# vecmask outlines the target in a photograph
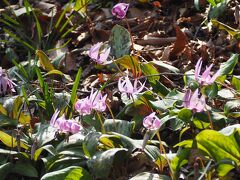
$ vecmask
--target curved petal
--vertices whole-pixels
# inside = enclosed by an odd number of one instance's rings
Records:
[[[195,80],[197,80],[198,81],[201,69],[202,63],[202,58],[200,58],[197,63],[195,67],[195,71],[194,76],[195,74]]]
[[[89,51],[88,54],[91,59],[97,60],[99,55],[99,50],[102,44],[102,42],[98,42],[98,43],[92,46]]]

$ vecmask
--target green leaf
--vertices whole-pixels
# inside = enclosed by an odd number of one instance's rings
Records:
[[[113,131],[130,137],[132,133],[133,128],[133,124],[134,123],[123,120],[115,119],[106,119],[104,123],[104,127],[107,133],[108,132]]]
[[[40,179],[43,180],[73,180],[77,179],[86,180],[90,180],[92,179],[88,172],[84,169],[81,167],[75,166],[71,166],[60,170],[47,173]]]
[[[76,76],[73,87],[72,88],[71,96],[69,104],[70,109],[69,107],[67,110],[66,117],[69,118],[70,118],[70,114],[71,114],[74,108],[75,103],[77,99],[77,91],[81,76],[82,72],[82,68],[79,68],[79,69]]]
[[[179,69],[171,65],[165,63],[161,61],[157,61],[155,60],[150,62],[150,63],[154,64],[169,71],[176,73],[179,73],[181,71]]]
[[[232,84],[235,89],[239,92],[240,92],[240,76],[232,76],[231,84]]]
[[[234,68],[238,61],[238,56],[240,55],[236,54],[233,54],[228,61],[227,61],[223,63],[221,63],[220,68],[220,74],[223,75],[227,75],[232,73]]]
[[[216,97],[218,93],[218,87],[216,83],[214,83],[210,85],[203,88],[202,90],[204,94],[208,97],[212,99]]]
[[[160,77],[161,76],[158,76],[159,73],[155,67],[150,63],[145,63],[140,65],[141,67],[141,69],[144,75],[146,76],[150,76],[151,77],[147,77],[149,81],[159,81]],[[151,75],[155,75],[156,76],[151,76]]]
[[[129,55],[130,54],[131,42],[131,36],[127,29],[119,25],[116,25],[112,28],[111,33],[109,40],[109,44],[111,47],[111,55],[115,58],[119,58],[125,55]]]
[[[50,154],[55,155],[55,150],[53,146],[51,145],[46,145],[44,146],[43,146],[37,149],[34,154],[34,160],[37,161],[39,157],[43,150],[45,150],[50,153]]]
[[[234,161],[239,167],[240,163],[240,149],[238,144],[235,140],[228,136],[224,136],[224,135],[216,131],[212,130],[204,130],[197,135],[196,138],[197,143],[201,144],[207,151],[206,151],[212,158],[218,162],[219,162],[224,159],[228,159]],[[225,176],[230,170],[234,168],[234,166],[227,164],[219,164],[217,170],[219,174],[219,176]],[[239,134],[240,130],[240,128],[239,131],[234,132],[238,134]]]
[[[157,174],[148,172],[144,172],[140,173],[128,180],[171,180],[171,178],[169,176]]]
[[[17,146],[18,144],[16,138],[13,137],[2,131],[0,131],[0,141],[2,141],[7,147],[11,147],[13,148]],[[20,140],[20,147],[24,148],[24,149],[28,150],[29,147],[26,145],[28,144],[26,144]]]
[[[10,173],[16,173],[16,174],[28,177],[32,177],[34,178],[38,177],[38,173],[34,166],[29,162],[19,162],[12,164],[14,163],[7,162],[9,163],[4,164],[0,166],[0,173],[1,179],[5,179],[6,176]]]
[[[20,114],[18,113],[20,113],[23,102],[22,98],[19,96],[14,100],[13,107],[13,111],[12,109],[13,114],[13,118],[16,119],[18,119]]]
[[[189,123],[191,121],[192,115],[192,111],[186,108],[184,108],[180,110],[178,114],[178,118],[187,123]]]
[[[1,114],[0,115],[0,127],[11,126],[17,126],[18,123],[17,120],[12,119],[5,115]]]
[[[233,101],[228,101],[224,106],[224,112],[226,116],[232,116],[238,118],[236,117],[240,117],[240,110],[239,103],[240,105],[240,100],[231,100]]]
[[[124,162],[127,155],[128,150],[124,148],[113,148],[115,149],[110,149],[106,151],[102,152],[99,152],[94,155],[93,158],[88,161],[87,164],[89,168],[91,173],[98,179],[100,178],[102,179],[106,179],[108,178],[112,168],[113,168],[117,165],[118,167],[122,165],[123,165]]]
[[[90,0],[76,0],[76,2],[74,8],[75,11],[80,11],[84,13],[86,12],[86,9],[87,5],[92,1]]]
[[[53,75],[51,74],[62,75],[60,76],[64,75],[64,73],[58,70],[54,69],[55,70],[50,70],[49,72],[44,75],[44,76]]]
[[[40,65],[44,68],[42,69],[44,69],[49,72],[50,71],[54,70],[55,69],[51,62],[50,61],[47,55],[41,50],[36,50],[36,54],[39,58]]]

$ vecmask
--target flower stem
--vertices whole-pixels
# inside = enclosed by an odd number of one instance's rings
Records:
[[[169,167],[170,171],[170,175],[172,180],[174,180],[175,179],[173,174],[173,170],[172,170],[170,162],[167,157],[165,149],[161,141],[160,135],[159,131],[156,133],[160,144],[160,154],[162,151],[164,155]]]
[[[99,113],[98,111],[97,114],[99,121],[101,125],[101,129],[102,133],[106,133],[106,132],[102,119],[100,114]]]
[[[127,23],[128,30],[130,34],[131,40],[131,44],[133,50],[134,48],[134,42],[133,38],[130,27],[129,23],[126,17],[125,16],[126,25]]]

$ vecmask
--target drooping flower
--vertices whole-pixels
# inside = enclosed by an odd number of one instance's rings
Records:
[[[2,67],[0,67],[0,94],[6,94],[6,93],[9,89],[10,91],[15,92],[13,85],[17,85],[14,83],[13,82],[13,81],[8,78],[6,73],[3,72]]]
[[[197,89],[193,92],[189,89],[188,89],[185,94],[183,100],[183,106],[195,112],[200,112],[204,111],[204,109],[206,105],[206,103],[204,95],[202,95],[199,99],[198,89]]]
[[[133,85],[130,80],[127,75],[127,77],[123,77],[119,78],[118,83],[118,88],[121,93],[126,93],[128,95],[132,95],[140,93],[144,88],[145,84],[145,83],[142,84],[141,82],[136,79],[135,78]]]
[[[79,112],[80,115],[86,115],[91,114],[92,110],[99,111],[97,112],[102,112],[106,110],[106,102],[107,94],[104,96],[103,97],[100,91],[96,91],[94,92],[92,88],[91,95],[83,99],[78,100],[75,105],[75,109]]]
[[[125,18],[127,11],[129,7],[129,4],[125,3],[120,3],[116,4],[112,9],[112,13],[114,17],[115,16],[120,19],[121,19]]]
[[[220,74],[220,68],[211,78],[211,71],[210,73],[212,66],[213,68],[213,64],[212,64],[208,67],[206,67],[206,68],[202,75],[200,75],[201,68],[202,66],[202,62],[201,58],[200,58],[197,63],[195,67],[195,80],[201,85],[209,85],[213,83],[217,78]]]
[[[112,48],[108,47],[110,48],[105,48],[101,50],[100,50],[102,46],[103,43],[101,42],[96,43],[98,44],[93,45],[90,49],[88,53],[89,57],[94,61],[99,64],[102,64],[107,63],[107,59],[110,53],[110,49]]]
[[[57,118],[59,114],[60,111],[58,110],[56,110],[52,117],[50,121],[50,125],[60,131],[66,133],[71,133],[73,134],[77,133],[82,129],[81,125],[79,125],[76,121],[72,120],[73,119],[67,120],[65,117],[65,115],[60,116],[62,117]]]
[[[151,130],[155,130],[159,128],[160,128],[161,122],[160,124],[160,119],[155,115],[156,113],[154,112],[144,118],[143,123],[143,125],[146,129]]]

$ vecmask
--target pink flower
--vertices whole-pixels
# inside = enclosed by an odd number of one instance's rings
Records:
[[[129,5],[130,4],[124,3],[120,3],[116,4],[112,9],[112,13],[114,17],[115,16],[120,19],[121,19],[125,18]]]
[[[100,48],[102,47],[102,42],[100,42],[96,44],[91,47],[88,53],[88,54],[91,59],[99,64],[103,64],[107,62],[107,59],[110,53],[110,48],[111,50],[110,46],[109,48],[102,49],[100,52]]]
[[[80,131],[82,127],[75,121],[71,119],[69,120],[65,119],[65,117],[63,114],[61,117],[57,118],[59,114],[60,111],[56,110],[52,117],[50,121],[50,125],[54,127],[60,131],[66,133],[70,133],[74,134],[79,132]]]
[[[105,100],[106,102],[107,95],[103,96],[102,95],[100,91],[97,91],[93,92],[93,88],[90,95],[90,96],[83,99],[78,100],[75,105],[75,109],[79,112],[80,115],[86,115],[91,114],[92,110],[96,110],[97,111],[102,112],[106,110],[106,105]]]
[[[146,129],[151,130],[155,130],[159,128],[160,128],[161,122],[160,124],[160,119],[155,115],[156,113],[154,112],[144,118],[143,123],[143,125]]]
[[[210,72],[213,65],[212,63],[209,67],[207,67],[201,76],[200,73],[202,65],[202,61],[201,58],[200,58],[197,63],[195,67],[195,80],[199,82],[200,85],[209,85],[213,83],[217,78],[220,74],[220,70],[218,70],[211,78],[211,74]]]
[[[0,94],[6,94],[7,91],[10,90],[13,92],[15,92],[13,85],[17,85],[11,81],[13,80],[10,80],[7,76],[7,74],[3,72],[2,67],[0,67]]]
[[[189,109],[194,111],[195,112],[200,112],[204,111],[205,106],[206,104],[205,97],[202,95],[199,99],[198,94],[198,89],[195,90],[194,93],[189,89],[188,89],[185,94],[183,100],[183,106]]]
[[[136,79],[135,78],[134,83],[133,85],[127,75],[127,77],[122,78],[124,77],[119,78],[118,84],[118,88],[121,93],[125,93],[129,95],[132,95],[140,93],[143,90],[145,83],[142,84],[141,82]]]

